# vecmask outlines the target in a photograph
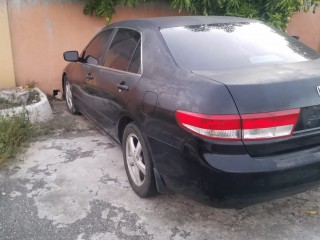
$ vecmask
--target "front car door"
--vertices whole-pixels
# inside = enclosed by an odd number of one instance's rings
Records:
[[[99,118],[99,122],[104,129],[110,134],[116,138],[115,126],[121,112],[129,102],[133,92],[137,85],[141,76],[141,34],[137,31],[131,29],[119,28],[116,33],[104,57],[103,66],[99,68],[96,73],[96,77],[95,86],[96,96],[94,96],[94,106],[96,114]]]
[[[72,90],[74,96],[80,104],[78,106],[80,111],[92,116],[94,113],[93,101],[92,96],[94,93],[93,88],[94,86],[97,64],[92,62],[93,58],[95,60],[101,61],[102,56],[108,42],[108,40],[112,34],[112,29],[108,29],[103,31],[96,35],[93,39],[83,51],[81,55],[80,60],[76,65],[74,69],[72,74],[76,84],[73,84]]]

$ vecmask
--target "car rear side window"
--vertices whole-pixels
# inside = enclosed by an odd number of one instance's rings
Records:
[[[140,74],[141,72],[141,42],[140,40],[137,46],[133,56],[130,64],[129,69],[128,71],[134,73]]]
[[[140,58],[139,53],[135,50],[140,49],[140,41],[141,37],[139,32],[129,29],[119,29],[116,34],[105,57],[104,66],[106,67],[124,71],[128,71],[138,73],[140,68],[140,63],[137,63],[137,59]],[[132,64],[131,62],[132,59]]]
[[[300,62],[318,58],[320,55],[315,51],[293,38],[276,29],[270,27],[260,22],[237,22],[235,23],[225,23],[198,25],[178,27],[162,29],[161,32],[169,49],[177,63],[181,66],[193,70],[211,70],[229,68],[248,67],[260,65],[278,64]]]
[[[109,29],[105,31],[104,31],[99,34],[92,40],[84,51],[83,56],[84,60],[87,60],[88,56],[91,56],[98,60],[99,60],[105,48],[109,37],[110,37],[113,30],[114,29]]]

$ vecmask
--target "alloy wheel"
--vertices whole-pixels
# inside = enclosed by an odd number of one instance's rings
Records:
[[[67,80],[66,83],[65,87],[66,93],[66,98],[67,104],[70,110],[74,109],[73,108],[72,95],[70,83]]]
[[[126,142],[126,159],[129,172],[132,179],[134,183],[138,186],[142,186],[145,180],[146,176],[146,168],[144,160],[143,151],[141,144],[138,138],[135,134],[132,133],[128,135]]]

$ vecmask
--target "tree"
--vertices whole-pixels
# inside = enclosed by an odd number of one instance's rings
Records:
[[[284,30],[289,22],[292,15],[297,12],[302,10],[307,11],[312,8],[314,13],[319,4],[320,0],[171,0],[166,2],[171,2],[172,7],[180,11],[185,10],[191,14],[206,15],[218,15],[235,16],[258,19],[265,21],[278,28]],[[134,7],[141,2],[153,1],[151,0],[87,0],[84,9],[84,13],[93,15],[94,14],[99,17],[102,18],[106,17],[108,23],[111,21],[112,16],[115,12],[115,6],[119,4],[126,5],[132,7]]]
[[[85,15],[95,15],[100,18],[106,18],[107,23],[111,22],[112,16],[115,12],[115,6],[121,4],[125,6],[135,7],[138,3],[150,1],[151,0],[86,0],[86,3],[84,7],[83,11]]]

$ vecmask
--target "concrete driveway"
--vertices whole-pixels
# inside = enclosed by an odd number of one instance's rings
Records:
[[[116,240],[120,239],[147,240],[152,239],[156,240],[169,239],[173,240],[236,239],[320,239],[320,193],[319,189],[287,198],[248,207],[240,210],[232,209],[217,209],[204,206],[177,194],[163,194],[151,199],[139,199],[131,189],[126,177],[120,147],[113,141],[99,132],[81,116],[74,117],[67,113],[62,103],[55,103],[55,119],[50,123],[53,133],[47,137],[31,144],[25,153],[19,156],[10,167],[0,172],[0,240],[11,239],[18,240],[27,239],[82,240],[86,239],[99,240]]]

